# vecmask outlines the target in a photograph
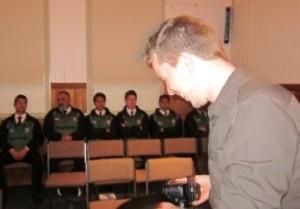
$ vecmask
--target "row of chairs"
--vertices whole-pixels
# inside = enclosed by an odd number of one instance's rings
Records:
[[[132,153],[132,157],[128,157],[132,152],[128,151],[134,147],[130,142],[131,140],[127,142],[127,156],[123,155],[117,153],[117,150],[122,151],[120,145],[124,141],[120,140],[98,141],[89,142],[87,145],[84,141],[60,142],[49,142],[47,147],[48,149],[47,161],[48,165],[48,175],[45,184],[46,188],[79,187],[86,187],[86,198],[87,208],[96,209],[109,209],[114,208],[128,200],[94,201],[90,202],[89,198],[90,184],[99,185],[103,185],[121,183],[132,183],[134,196],[136,195],[136,183],[145,183],[146,189],[146,194],[149,194],[149,183],[155,181],[167,180],[180,177],[189,176],[194,174],[194,166],[191,158],[181,158],[173,157],[148,159],[146,162],[146,168],[143,172],[143,180],[141,177],[142,170],[136,170],[133,156],[139,155],[140,149],[136,152]],[[50,173],[50,159],[61,159],[63,158],[84,158],[84,160],[86,167],[85,171],[79,172],[70,172]],[[107,152],[108,149],[103,149],[103,143],[107,143],[111,145],[111,151]],[[153,154],[152,149],[148,149],[148,153]],[[159,143],[154,141],[150,140],[149,143]],[[140,146],[142,144],[135,144],[135,146]],[[138,140],[133,140],[134,142],[138,142]]]
[[[91,158],[96,157],[122,157],[126,156],[131,157],[148,157],[146,156],[157,157],[175,155],[189,155],[194,156],[197,161],[197,142],[195,138],[190,138],[182,137],[180,138],[170,138],[161,140],[159,139],[148,139],[150,138],[142,139],[120,140],[121,139],[105,140],[97,140],[89,141],[89,149],[91,149]],[[5,166],[5,173],[13,174],[20,169],[27,169],[31,166],[25,163],[19,162]],[[27,178],[17,178],[18,181],[12,181],[16,179],[7,177],[5,177],[9,180],[8,185],[14,185],[27,184],[29,183]],[[42,156],[47,153],[46,142],[45,146],[41,147],[40,151]],[[17,182],[21,179],[23,182]]]
[[[121,157],[125,156],[130,157],[156,156],[168,156],[176,154],[182,155],[189,154],[193,155],[197,155],[197,145],[196,138],[189,138],[184,137],[180,138],[169,138],[161,140],[162,139],[133,139],[125,141],[121,140],[101,140],[89,141],[89,147],[91,155],[90,158],[97,157]]]

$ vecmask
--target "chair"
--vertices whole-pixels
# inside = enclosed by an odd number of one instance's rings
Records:
[[[126,202],[130,200],[128,199],[122,199],[118,200],[110,200],[96,201],[90,202],[89,207],[91,209],[118,209],[119,207],[120,206]]]
[[[171,179],[185,177],[189,176],[194,175],[194,169],[193,162],[191,158],[180,158],[171,157],[167,158],[149,159],[146,164],[146,193],[148,196],[149,192],[149,186],[150,182],[159,181],[169,180]]]
[[[126,147],[127,153],[127,157],[160,157],[162,154],[161,143],[160,139],[132,139],[127,141]],[[145,169],[136,169],[136,182],[139,183],[145,182]]]
[[[130,158],[113,158],[111,159],[102,159],[88,160],[88,168],[87,183],[88,181],[87,188],[87,200],[89,200],[89,188],[89,184],[99,185],[106,185],[124,183],[132,183],[133,187],[134,197],[136,194],[135,175],[134,160]],[[123,199],[121,200],[101,200],[88,202],[88,207],[91,209],[114,209],[116,208],[128,200],[129,199]]]
[[[24,185],[30,185],[31,183],[30,177],[31,173],[31,165],[25,162],[14,162],[10,164],[4,166],[3,170],[4,174],[4,178],[7,179],[7,186],[14,186],[19,185],[17,186]],[[12,176],[10,175],[11,173],[12,175]]]
[[[88,142],[88,151],[89,159],[113,157],[124,157],[125,153],[124,152],[124,144],[123,140],[115,139],[117,140],[93,140]]]
[[[192,155],[196,156],[197,154],[197,143],[196,138],[190,137],[183,137],[179,138],[167,138],[163,140],[164,154],[165,156],[174,155]]]
[[[4,178],[7,179],[7,186],[11,186],[30,185],[31,183],[31,177],[30,179],[31,171],[31,165],[25,162],[19,162],[17,161],[4,166],[3,170],[4,174]],[[45,141],[47,140],[44,140],[44,142],[39,148],[39,152],[43,161],[43,157],[45,153],[46,155],[46,149],[47,143]],[[1,153],[3,151],[1,150],[0,150]],[[12,174],[11,178],[10,175],[10,174]]]
[[[127,141],[127,147],[126,145],[127,155],[129,157],[134,157],[153,156],[161,156],[162,152],[161,151],[161,144],[160,139],[132,139]]]
[[[48,189],[55,188],[78,187],[84,187],[86,184],[86,171],[72,172],[55,172],[51,173],[50,162],[51,159],[60,159],[79,158],[83,158],[86,165],[86,143],[82,140],[79,141],[71,141],[67,142],[63,141],[49,141],[47,148],[48,149],[47,156],[47,160],[48,174],[47,178],[45,182],[45,187]],[[50,197],[50,207],[51,205],[51,195]],[[50,194],[50,192],[47,193]]]

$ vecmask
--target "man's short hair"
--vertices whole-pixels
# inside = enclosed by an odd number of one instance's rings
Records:
[[[170,103],[171,101],[171,97],[169,95],[165,94],[161,95],[160,94],[159,101],[160,102],[165,99]]]
[[[104,93],[100,92],[99,92],[95,94],[93,98],[93,102],[95,103],[95,101],[96,101],[98,97],[100,97],[104,99],[105,102],[106,100],[106,95]]]
[[[131,97],[131,95],[137,97],[137,93],[133,90],[129,90],[125,93],[125,97],[123,98],[127,99],[130,95]]]
[[[62,95],[60,94],[64,94],[67,95],[70,99],[70,93],[68,91],[62,90],[63,91],[59,91],[57,94],[57,96]]]
[[[21,94],[20,94],[16,96],[14,100],[14,104],[16,104],[19,99],[24,99],[27,105],[28,100],[26,96]]]
[[[144,56],[145,61],[149,64],[151,64],[151,57],[153,52],[157,54],[159,64],[165,62],[170,64],[176,66],[179,57],[182,52],[185,52],[193,54],[205,60],[209,60],[217,58],[221,58],[227,61],[227,57],[224,51],[223,46],[219,40],[217,35],[213,29],[200,20],[194,17],[186,16],[180,16],[166,20],[162,23],[157,31],[153,35],[149,37]]]

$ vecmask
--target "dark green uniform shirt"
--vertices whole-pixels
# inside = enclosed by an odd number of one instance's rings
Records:
[[[0,128],[0,145],[2,149],[6,152],[7,152],[12,148],[19,150],[23,149],[26,145],[30,150],[34,150],[37,151],[39,146],[41,146],[43,143],[44,138],[42,133],[41,126],[39,122],[36,118],[34,118],[27,113],[25,120],[21,123],[20,124],[15,121],[15,116],[14,114],[2,121]]]
[[[86,132],[86,120],[83,114],[79,109],[72,107],[71,106],[71,111],[67,114],[63,113],[59,108],[54,108],[47,113],[44,120],[43,128],[45,135],[48,139],[49,140],[54,141],[58,141],[65,135],[71,135],[74,141],[75,140],[81,140],[85,138]]]
[[[256,81],[243,72],[236,70],[232,74],[223,88],[217,99],[209,108],[210,128],[209,151],[209,168],[212,185],[212,189],[210,195],[210,202],[213,209],[300,209],[300,149],[299,145],[300,115],[300,105],[292,94],[278,85],[267,84]]]
[[[176,112],[171,109],[169,109],[169,113],[168,115],[164,115],[161,113],[159,108],[157,108],[154,113],[150,116],[150,124],[151,136],[154,138],[172,138],[181,137],[182,135],[182,131],[183,127],[181,118],[180,117]]]

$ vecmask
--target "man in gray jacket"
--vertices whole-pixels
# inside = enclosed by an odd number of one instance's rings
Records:
[[[300,105],[293,95],[278,85],[274,85],[258,81],[253,78],[245,72],[238,70],[229,62],[215,33],[209,26],[194,17],[180,16],[166,21],[160,27],[149,39],[145,53],[145,60],[166,84],[169,94],[177,94],[189,101],[197,108],[209,102],[213,103],[209,107],[210,128],[209,145],[209,176],[195,176],[195,181],[201,185],[201,198],[193,203],[197,206],[209,199],[213,209],[300,209]],[[177,181],[186,181],[186,179],[178,179]]]

